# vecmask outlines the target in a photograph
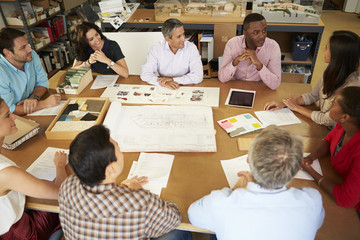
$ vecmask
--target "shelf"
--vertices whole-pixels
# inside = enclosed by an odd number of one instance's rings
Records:
[[[55,69],[53,70],[46,75],[48,75],[48,79],[49,79],[59,71],[62,69]]]
[[[296,61],[292,60],[292,53],[290,52],[283,52],[280,54],[285,55],[284,61],[283,59],[281,62],[281,63],[288,64],[295,64],[308,65],[312,65],[312,57],[313,56],[309,55],[306,61]]]
[[[28,25],[29,29],[30,27],[34,27],[43,22],[48,20],[54,16],[60,13],[61,11],[62,10],[58,11],[50,15],[46,18],[42,20],[38,21],[37,21],[34,23],[30,25]],[[9,25],[8,27],[10,28],[23,29],[24,27],[25,26],[15,25]]]

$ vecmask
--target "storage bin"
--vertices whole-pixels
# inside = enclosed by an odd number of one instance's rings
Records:
[[[313,43],[311,42],[313,41],[301,42],[294,41],[293,52],[293,61],[306,61],[308,57]]]

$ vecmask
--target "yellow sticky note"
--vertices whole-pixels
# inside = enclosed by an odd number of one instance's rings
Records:
[[[256,123],[252,124],[255,128],[260,128],[261,127],[259,123]]]
[[[238,121],[234,118],[232,118],[228,120],[232,123],[236,122]]]

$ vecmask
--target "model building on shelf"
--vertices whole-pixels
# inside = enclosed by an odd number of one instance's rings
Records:
[[[176,18],[182,21],[195,21],[214,20],[222,22],[225,22],[237,20],[241,21],[244,18],[246,9],[242,9],[241,0],[225,0],[221,1],[211,0],[185,0],[181,1],[175,0],[158,0],[155,4],[155,17],[156,21],[164,21],[170,18]]]
[[[296,23],[303,23],[318,24],[319,20],[320,20],[321,12],[324,0],[314,0],[311,5],[306,5],[298,4],[290,2],[272,2],[270,3],[266,2],[262,2],[253,1],[253,8],[252,12],[262,14],[266,18],[267,22],[273,22]]]

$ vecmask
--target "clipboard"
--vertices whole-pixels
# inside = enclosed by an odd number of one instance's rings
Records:
[[[18,129],[18,131],[14,134],[4,137],[4,141],[2,146],[7,149],[12,150],[19,146],[20,145],[24,142],[37,134],[39,130],[40,126],[40,124],[28,119],[18,116],[16,116],[15,123]]]

